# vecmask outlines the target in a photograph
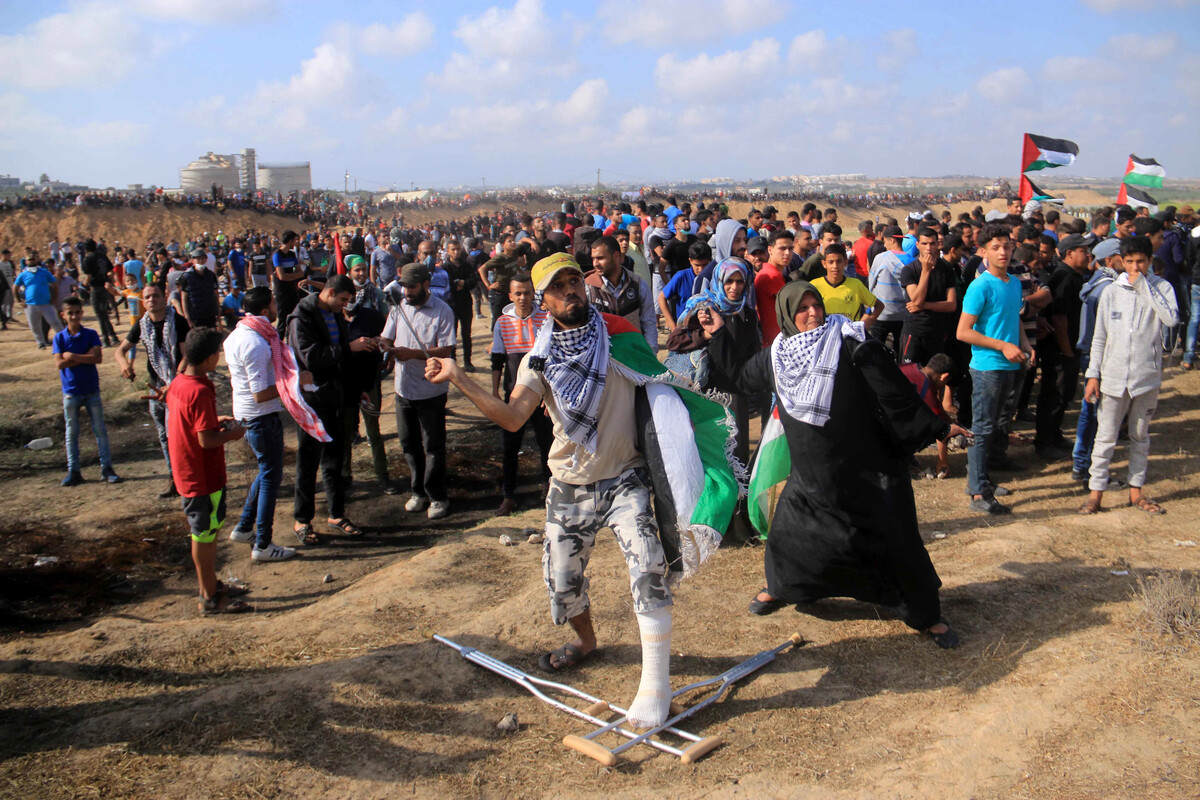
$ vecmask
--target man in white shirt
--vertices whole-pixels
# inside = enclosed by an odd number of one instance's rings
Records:
[[[224,341],[223,348],[231,379],[233,415],[245,429],[245,437],[258,461],[258,472],[249,490],[239,522],[230,534],[230,539],[239,542],[254,542],[250,557],[257,561],[282,561],[296,556],[295,549],[271,543],[276,502],[282,480],[284,448],[283,427],[279,414],[283,409],[276,383],[276,376],[270,343],[248,326],[239,323]],[[243,309],[246,314],[265,318],[269,324],[274,324],[277,316],[275,301],[268,287],[253,287],[243,294]],[[302,374],[299,383],[307,383]]]
[[[447,304],[430,293],[430,272],[422,263],[410,263],[400,272],[399,283],[403,293],[403,298],[392,298],[393,305],[381,337],[386,351],[395,357],[395,408],[398,436],[411,476],[412,494],[404,508],[411,513],[426,510],[429,519],[438,519],[448,514],[448,499],[445,476],[445,421],[448,384],[431,384],[425,377],[426,358],[453,358],[456,341],[454,312]]]

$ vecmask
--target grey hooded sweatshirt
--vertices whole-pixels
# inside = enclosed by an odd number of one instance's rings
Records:
[[[1086,377],[1100,379],[1100,391],[1107,396],[1120,397],[1126,391],[1134,397],[1159,388],[1161,383],[1162,345],[1160,328],[1174,326],[1178,320],[1176,297],[1172,287],[1167,281],[1152,275],[1141,276],[1131,285],[1127,273],[1123,273],[1101,294],[1096,311],[1095,325]]]

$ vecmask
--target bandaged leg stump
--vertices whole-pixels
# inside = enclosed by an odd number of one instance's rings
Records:
[[[591,724],[596,728],[583,736],[571,735],[564,737],[563,744],[607,766],[615,766],[621,753],[637,745],[645,745],[677,757],[684,764],[691,764],[721,744],[720,737],[702,737],[675,726],[709,705],[721,700],[733,684],[770,663],[784,650],[801,646],[806,642],[799,634],[793,634],[787,641],[772,649],[763,651],[719,675],[681,688],[671,695],[669,717],[663,724],[641,732],[629,729],[629,710],[604,701],[569,685],[532,676],[475,648],[462,645],[434,633],[431,638],[458,651],[463,658],[516,683],[550,706]],[[715,687],[715,691],[690,706],[684,706],[680,698],[693,692]],[[627,741],[611,748],[596,740],[608,734],[624,737]],[[588,703],[584,708],[577,708],[551,695],[568,695]],[[659,739],[665,734],[688,742],[681,749]],[[619,716],[611,720],[604,718],[614,713]]]

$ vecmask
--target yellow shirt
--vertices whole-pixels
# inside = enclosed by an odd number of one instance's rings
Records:
[[[810,282],[823,296],[826,314],[843,314],[855,322],[863,316],[863,307],[874,308],[876,298],[859,279],[847,277],[836,287],[830,285],[824,276]]]

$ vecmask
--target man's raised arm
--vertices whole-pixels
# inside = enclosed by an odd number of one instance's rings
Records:
[[[541,402],[541,398],[532,390],[519,384],[514,388],[508,403],[490,393],[467,376],[453,358],[432,358],[426,361],[425,377],[433,384],[452,383],[491,420],[510,432],[515,432],[525,423]]]

